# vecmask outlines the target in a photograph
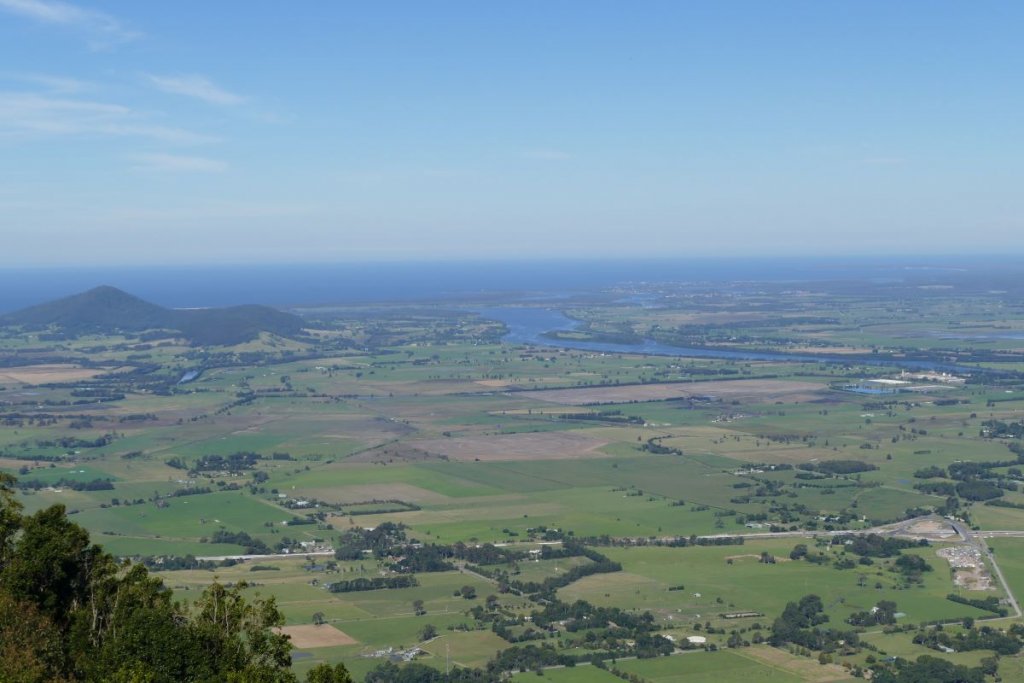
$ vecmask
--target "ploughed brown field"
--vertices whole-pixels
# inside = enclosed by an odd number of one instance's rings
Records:
[[[516,395],[566,405],[585,405],[607,403],[624,403],[635,401],[665,400],[675,398],[709,397],[713,399],[761,402],[781,401],[800,402],[819,398],[826,388],[816,383],[779,380],[753,380],[689,382],[547,390],[522,392]]]
[[[329,624],[313,625],[300,625],[286,626],[279,628],[280,632],[290,636],[292,645],[299,649],[307,649],[323,647],[328,647],[357,644],[356,640],[342,631]]]
[[[842,666],[834,664],[821,665],[814,659],[793,655],[780,649],[766,646],[758,646],[750,648],[743,648],[742,655],[799,676],[805,681],[812,683],[829,683],[833,681],[855,680]]]
[[[7,368],[0,370],[0,383],[16,382],[25,384],[34,385],[80,381],[110,372],[111,368],[83,368],[75,365],[65,364],[48,364]]]

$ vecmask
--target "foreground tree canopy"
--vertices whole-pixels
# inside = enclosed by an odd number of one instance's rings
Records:
[[[11,491],[12,478],[0,472],[0,680],[16,683],[51,681],[108,681],[124,683],[203,682],[289,683],[298,680],[291,671],[290,640],[274,629],[285,622],[273,599],[247,601],[242,597],[243,583],[230,588],[214,583],[190,607],[174,601],[171,592],[142,566],[119,561],[91,542],[87,531],[69,521],[62,506],[55,506],[24,516]],[[311,671],[307,680],[322,683],[344,683],[351,680],[343,666],[322,665]]]

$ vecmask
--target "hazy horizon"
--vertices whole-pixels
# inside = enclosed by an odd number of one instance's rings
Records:
[[[283,259],[246,261],[227,258],[204,260],[145,261],[119,262],[99,260],[87,263],[79,261],[63,263],[52,262],[0,265],[0,270],[10,272],[16,271],[75,270],[81,271],[168,270],[223,268],[259,269],[280,267],[295,268],[306,266],[331,268],[387,266],[500,265],[553,265],[566,263],[583,265],[622,264],[720,263],[759,264],[782,262],[805,264],[841,264],[845,262],[862,265],[868,263],[898,267],[954,267],[956,262],[976,264],[991,260],[1013,264],[1024,255],[1024,248],[997,253],[985,250],[956,252],[949,250],[880,252],[876,251],[854,252],[842,250],[831,252],[742,253],[726,254],[722,252],[706,253],[599,255],[577,255],[569,254],[502,256],[490,255],[455,257],[406,257],[359,259]]]
[[[1012,255],[957,256],[887,255],[761,258],[752,257],[569,259],[355,262],[348,263],[140,265],[0,268],[0,314],[84,291],[102,285],[113,286],[149,301],[171,307],[196,307],[259,303],[286,307],[377,302],[482,300],[492,296],[592,292],[641,283],[707,283],[716,286],[731,282],[783,282],[806,283],[837,281],[868,283],[954,283],[972,290],[1007,289],[1018,291],[1024,266]]]

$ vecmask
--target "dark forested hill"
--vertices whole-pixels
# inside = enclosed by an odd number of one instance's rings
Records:
[[[159,329],[175,331],[197,345],[228,345],[246,342],[265,332],[290,337],[300,334],[304,325],[300,317],[265,306],[249,305],[221,308],[178,310],[168,309],[145,301],[113,287],[101,286],[82,293],[34,306],[0,317],[0,324],[40,329],[55,326],[68,335],[95,333],[105,334],[121,332],[134,333]]]

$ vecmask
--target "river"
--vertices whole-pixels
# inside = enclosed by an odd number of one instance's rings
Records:
[[[968,373],[977,372],[978,368],[917,360],[870,359],[836,356],[728,350],[724,349],[680,347],[665,344],[646,338],[642,343],[634,344],[558,339],[545,336],[547,332],[576,330],[580,324],[557,309],[534,307],[490,307],[476,310],[482,317],[504,323],[509,330],[502,341],[513,344],[529,344],[607,353],[621,353],[698,358],[711,358],[744,361],[779,361],[863,364],[925,370]]]

